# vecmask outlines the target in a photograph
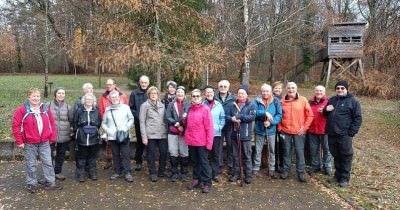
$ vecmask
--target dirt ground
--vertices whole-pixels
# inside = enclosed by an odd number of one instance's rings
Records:
[[[157,183],[150,182],[147,170],[135,173],[133,183],[128,183],[121,179],[113,181],[108,179],[113,171],[101,169],[102,161],[98,166],[99,180],[95,181],[88,180],[80,184],[74,177],[74,162],[66,162],[63,172],[68,178],[60,183],[65,187],[60,191],[47,191],[41,190],[36,194],[30,194],[25,190],[23,162],[14,162],[0,162],[0,169],[0,209],[129,209],[343,209],[348,207],[330,196],[325,192],[321,191],[320,187],[310,182],[306,183],[299,183],[294,175],[286,180],[271,180],[261,174],[254,179],[252,184],[241,187],[236,184],[227,181],[227,175],[224,173],[222,182],[213,184],[212,192],[204,195],[198,188],[191,192],[186,189],[187,183],[181,182],[172,183],[166,178],[159,178]]]

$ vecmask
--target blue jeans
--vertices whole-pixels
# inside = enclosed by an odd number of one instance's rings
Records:
[[[53,157],[52,155],[52,158],[54,162],[54,168],[55,174],[60,174],[62,171],[62,167],[64,162],[65,156],[65,154],[69,146],[69,142],[65,142],[63,143],[55,143],[51,144],[51,150],[53,155],[55,151],[55,156]]]
[[[42,163],[42,168],[46,185],[55,185],[55,175],[54,170],[52,164],[51,155],[51,151],[49,142],[45,142],[37,144],[31,144],[27,143],[24,147],[24,155],[26,171],[26,184],[31,185],[38,185],[37,174],[37,157],[38,155]]]
[[[281,136],[283,141],[282,145],[283,147],[283,171],[286,172],[290,172],[291,164],[292,160],[291,155],[292,144],[294,144],[294,146],[296,154],[296,170],[297,174],[304,173],[305,169],[304,147],[305,141],[305,135],[301,135],[287,134],[283,132],[281,132]]]
[[[311,166],[313,170],[318,170],[318,172],[321,168],[321,146],[323,151],[322,156],[322,160],[323,168],[326,170],[331,170],[331,166],[332,156],[329,151],[328,137],[327,135],[323,135],[313,134],[309,133],[310,148],[311,158]]]
[[[205,146],[189,146],[189,152],[193,165],[193,180],[199,180],[199,182],[205,185],[211,186],[212,184],[211,178],[212,174],[211,169],[208,158],[208,154],[209,152],[207,151]]]
[[[253,171],[258,171],[260,170],[262,154],[262,151],[265,143],[268,143],[268,155],[269,153],[268,162],[269,164],[268,169],[271,171],[275,171],[275,135],[271,135],[266,137],[262,135],[255,134],[255,150],[253,160]],[[265,142],[267,138],[268,142]]]

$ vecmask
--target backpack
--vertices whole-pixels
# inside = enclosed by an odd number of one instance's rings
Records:
[[[24,105],[25,109],[25,113],[22,119],[21,124],[21,126],[20,130],[22,134],[23,131],[23,127],[24,121],[29,115],[30,114],[31,114],[35,113],[30,111],[30,106],[28,102],[25,102]],[[40,114],[44,113],[49,121],[50,130],[51,129],[52,129],[50,121],[48,115],[48,113],[46,104],[41,103],[43,104],[39,105],[42,106],[43,110]]]

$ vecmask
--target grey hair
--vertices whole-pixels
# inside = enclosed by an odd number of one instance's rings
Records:
[[[326,88],[325,87],[321,85],[317,85],[314,89],[321,88],[323,92],[326,92]]]
[[[268,84],[264,83],[261,87],[261,91],[264,87],[265,88],[269,90],[272,91],[272,87]]]
[[[218,82],[218,86],[222,84],[226,84],[229,88],[230,85],[230,82],[227,80],[221,80]]]
[[[150,80],[148,76],[144,75],[142,75],[141,77],[140,75],[139,82],[143,80],[147,80],[149,83]]]
[[[89,87],[93,88],[93,85],[90,83],[84,83],[82,87],[82,89],[85,89]]]
[[[296,89],[298,88],[296,83],[294,82],[287,82],[286,87],[293,85]]]
[[[118,91],[114,90],[110,92],[109,95],[110,98],[114,96],[119,96],[120,93]]]
[[[81,102],[83,105],[87,97],[92,97],[94,102],[93,105],[94,106],[96,106],[97,102],[96,96],[94,94],[90,93],[86,93],[83,97],[82,95]]]

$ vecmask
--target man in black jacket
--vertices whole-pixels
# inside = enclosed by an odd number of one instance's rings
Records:
[[[334,163],[336,171],[332,181],[339,183],[339,186],[344,188],[348,186],[350,178],[350,174],[353,155],[352,140],[356,133],[357,134],[362,123],[362,119],[361,108],[359,103],[354,96],[348,93],[348,82],[345,80],[340,80],[335,86],[336,95],[329,99],[328,104],[324,109],[324,114],[328,115],[326,126],[326,132],[328,135],[329,149],[334,158]]]
[[[144,75],[140,77],[138,87],[133,91],[132,92],[129,99],[129,105],[132,113],[134,117],[134,122],[137,142],[136,147],[135,157],[134,158],[136,162],[135,171],[140,171],[142,167],[143,155],[144,148],[145,146],[142,141],[140,129],[140,125],[139,118],[140,107],[147,99],[147,94],[146,94],[149,84],[149,77],[148,77]]]

